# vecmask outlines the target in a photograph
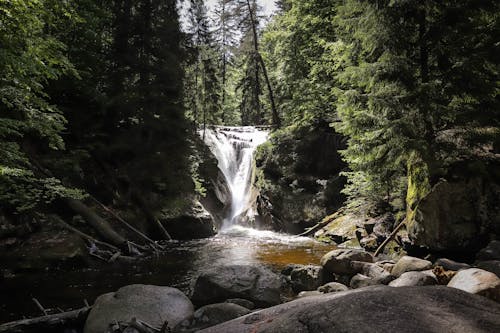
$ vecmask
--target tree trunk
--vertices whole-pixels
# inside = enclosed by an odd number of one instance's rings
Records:
[[[116,232],[109,224],[109,223],[99,216],[93,211],[88,207],[80,201],[66,197],[65,201],[71,209],[73,209],[76,213],[80,215],[99,233],[99,235],[112,244],[119,247],[126,243],[127,240]]]

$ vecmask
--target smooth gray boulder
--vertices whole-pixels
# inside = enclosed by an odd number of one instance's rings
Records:
[[[249,300],[259,307],[267,307],[281,303],[280,296],[280,291],[282,284],[281,278],[278,275],[267,269],[259,266],[236,265],[215,267],[200,274],[195,283],[191,300],[197,305],[204,305],[223,302],[230,298],[241,298]]]
[[[342,275],[353,275],[359,272],[360,266],[353,267],[352,262],[355,261],[360,262],[364,262],[373,263],[373,256],[369,253],[363,250],[355,249],[338,249],[329,252],[323,256],[321,260],[321,264],[326,271],[337,274]]]
[[[199,331],[201,333],[337,333],[362,333],[385,332],[412,333],[462,333],[466,332],[483,333],[500,332],[500,305],[488,299],[455,289],[442,286],[392,288],[387,286],[376,286],[349,291],[303,298],[241,317],[232,321]]]
[[[432,268],[432,264],[430,261],[414,257],[408,256],[402,256],[397,262],[392,269],[391,274],[397,277],[406,272],[413,271],[424,271]]]
[[[174,288],[146,285],[130,285],[121,288],[116,292],[104,294],[97,298],[86,321],[84,329],[84,333],[103,333],[108,332],[109,325],[118,322],[129,322],[134,318],[145,322],[155,327],[161,327],[168,321],[168,326],[171,330],[179,323],[193,315],[194,308],[190,300],[179,290]]]
[[[388,286],[394,287],[417,286],[425,286],[438,284],[436,278],[427,273],[417,271],[408,272],[404,273],[397,279],[390,282]]]
[[[459,271],[448,284],[448,287],[456,288],[470,293],[484,296],[500,302],[500,278],[493,273],[477,268],[473,268]]]

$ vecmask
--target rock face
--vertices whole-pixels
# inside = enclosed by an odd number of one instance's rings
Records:
[[[120,289],[116,292],[102,295],[96,301],[89,315],[85,324],[84,333],[100,333],[107,332],[109,325],[117,321],[129,322],[132,318],[136,318],[156,327],[161,327],[168,320],[168,326],[171,330],[179,323],[193,315],[193,306],[189,299],[180,291],[174,288],[145,285],[130,285]]]
[[[429,178],[423,162],[409,164],[409,180],[407,202],[409,208],[407,216],[409,236],[415,245],[428,247],[432,251],[450,250],[455,251],[469,251],[480,246],[480,239],[491,234],[498,234],[500,230],[500,208],[498,204],[500,200],[500,188],[498,180],[488,178],[463,176],[457,173],[452,181],[441,181],[431,188],[424,180]],[[477,170],[485,170],[480,174],[488,174],[492,177],[497,174],[498,166],[481,162],[470,162],[456,167],[463,173],[478,174]]]
[[[292,288],[295,292],[315,290],[324,283],[323,269],[321,266],[309,265],[303,265],[305,266],[300,266],[293,269],[290,274],[290,279],[292,284]]]
[[[430,275],[422,272],[407,272],[402,274],[399,278],[390,282],[388,286],[394,287],[417,286],[424,286],[433,285],[437,284],[437,280]]]
[[[215,235],[216,233],[215,221],[208,211],[198,202],[193,202],[192,205],[183,212],[177,216],[169,218],[161,218],[160,221],[166,228],[173,239],[183,240],[203,238],[207,238]]]
[[[251,311],[244,307],[231,303],[218,303],[204,306],[196,310],[191,321],[182,323],[175,328],[173,332],[193,332],[197,330],[213,326],[242,316],[251,313]]]
[[[261,267],[255,266],[234,265],[228,266],[216,267],[200,274],[195,283],[192,297],[191,298],[194,303],[198,305],[205,305],[224,301],[230,298],[240,298],[247,299],[253,302],[258,306],[263,307],[280,304],[280,289],[282,284],[280,277],[269,270]]]
[[[429,261],[414,257],[407,256],[403,256],[395,265],[392,270],[391,274],[397,277],[406,272],[413,271],[422,271],[427,270],[432,268],[432,263]]]
[[[321,264],[326,271],[337,274],[344,275],[353,275],[360,271],[360,267],[353,267],[352,263],[353,261],[364,262],[373,262],[373,258],[371,254],[362,250],[354,249],[338,249],[330,252],[324,255],[321,260]]]
[[[200,331],[200,333],[303,333],[334,333],[338,332],[351,333],[394,332],[408,333],[431,332],[435,333],[448,332],[459,333],[463,332],[488,333],[500,331],[500,304],[479,296],[469,294],[459,290],[442,286],[393,288],[385,286],[375,286],[356,290],[300,299],[261,311]]]
[[[459,271],[451,280],[447,286],[463,290],[470,293],[484,296],[500,302],[500,278],[493,273],[480,269],[473,268],[465,270]]]

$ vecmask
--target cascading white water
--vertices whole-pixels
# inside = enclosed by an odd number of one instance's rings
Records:
[[[252,209],[251,199],[251,195],[253,164],[253,155],[257,147],[266,141],[268,137],[268,132],[251,126],[241,127],[224,127],[220,126],[200,131],[200,134],[218,161],[218,167],[224,175],[230,191],[231,197],[231,208],[223,222],[222,229],[232,226],[245,219],[254,217],[255,213]]]

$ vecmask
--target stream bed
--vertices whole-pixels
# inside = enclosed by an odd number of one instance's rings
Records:
[[[189,295],[193,281],[201,270],[218,265],[247,264],[261,264],[277,272],[289,264],[319,264],[321,257],[333,247],[305,237],[299,237],[252,229],[239,226],[233,226],[212,238],[182,242],[174,241],[168,244],[169,249],[162,255],[129,265],[121,264],[99,264],[91,268],[68,270],[61,270],[21,274],[17,274],[0,282],[0,323],[35,316],[42,314],[31,298],[35,298],[45,307],[51,309],[61,308],[66,309],[83,307],[85,299],[91,304],[100,294],[114,291],[123,286],[131,284],[149,284],[176,287]]]

